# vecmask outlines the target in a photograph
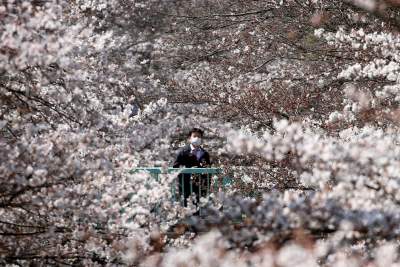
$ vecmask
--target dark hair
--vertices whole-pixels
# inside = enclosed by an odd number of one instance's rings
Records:
[[[189,138],[192,134],[193,133],[198,133],[202,136],[200,137],[203,137],[204,131],[198,128],[193,128],[189,131],[188,136]]]

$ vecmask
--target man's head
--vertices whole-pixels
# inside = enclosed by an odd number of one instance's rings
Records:
[[[201,145],[201,138],[202,138],[204,133],[201,129],[197,128],[194,128],[189,131],[188,136],[189,141],[193,146],[197,147]]]

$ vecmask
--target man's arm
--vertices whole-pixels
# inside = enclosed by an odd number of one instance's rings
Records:
[[[205,162],[208,168],[209,167],[211,166],[210,156],[208,152],[206,150],[204,157]]]
[[[182,165],[184,165],[183,162],[183,150],[180,150],[178,153],[176,158],[173,164],[173,168],[178,168]]]

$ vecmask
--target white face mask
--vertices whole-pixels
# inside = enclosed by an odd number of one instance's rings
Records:
[[[197,146],[201,145],[201,141],[202,141],[200,137],[191,137],[190,142],[191,144]]]

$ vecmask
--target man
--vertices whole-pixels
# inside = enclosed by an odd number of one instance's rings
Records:
[[[204,133],[200,128],[194,128],[189,131],[188,136],[188,142],[190,143],[183,147],[178,153],[173,166],[175,168],[185,167],[186,168],[196,167],[200,168],[204,167],[208,167],[211,165],[209,153],[201,147],[202,142],[202,138]],[[184,206],[187,206],[187,199],[190,195],[191,187],[196,195],[197,201],[199,200],[200,181],[201,183],[201,187],[204,191],[207,187],[207,177],[201,176],[202,177],[197,177],[191,180],[191,174],[182,174],[178,176],[179,191],[180,195],[184,197]]]

